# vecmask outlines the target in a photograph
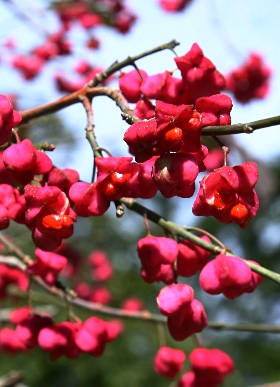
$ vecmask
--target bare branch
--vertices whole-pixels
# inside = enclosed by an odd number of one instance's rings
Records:
[[[109,68],[102,72],[97,74],[93,80],[89,82],[87,86],[91,87],[95,87],[114,73],[129,65],[133,65],[136,61],[145,57],[164,50],[168,49],[174,52],[174,48],[180,44],[180,43],[174,40],[173,40],[168,43],[164,44],[152,49],[138,55],[132,57],[128,57],[124,60],[120,62],[116,62],[112,64]]]
[[[135,122],[139,120],[138,118],[133,115],[133,110],[131,110],[126,100],[121,93],[117,90],[111,88],[105,87],[97,87],[95,88],[85,87],[75,92],[65,96],[55,101],[30,109],[20,112],[22,119],[21,123],[18,126],[25,124],[31,120],[45,115],[54,113],[59,111],[67,107],[81,102],[82,97],[86,97],[91,98],[98,96],[106,96],[115,101],[117,105],[124,114],[124,117],[131,122]]]

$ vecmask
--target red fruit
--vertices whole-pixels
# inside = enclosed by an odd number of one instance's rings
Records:
[[[79,330],[75,336],[75,342],[79,349],[85,352],[89,353],[93,356],[101,356],[105,350],[105,346],[108,341],[108,334],[107,329],[106,322],[101,319],[97,317],[91,317],[84,322]]]
[[[207,97],[198,98],[195,103],[196,108],[198,112],[202,115],[202,126],[221,125],[231,125],[231,119],[230,114],[232,107],[232,101],[230,97],[224,94],[218,94]]]
[[[207,325],[208,322],[206,313],[204,308],[200,301],[193,299],[190,304],[188,304],[183,307],[176,312],[168,316],[167,322],[169,331],[174,340],[181,341],[192,335],[192,334],[201,332]]]
[[[146,161],[155,155],[154,148],[153,150],[155,144],[157,140],[155,133],[157,126],[156,121],[152,120],[150,121],[143,121],[137,122],[129,127],[126,131],[124,135],[124,140],[128,145],[129,147],[133,148],[136,161],[141,163]]]
[[[116,339],[124,330],[125,329],[124,324],[121,320],[115,319],[112,320],[104,322],[106,323],[107,337],[107,342],[110,342]]]
[[[131,197],[131,185],[137,193],[139,165],[135,163],[131,163],[133,157],[106,157],[108,158],[97,157],[95,161],[98,169],[97,178],[97,189],[103,192],[107,199],[113,201],[118,200],[122,197]]]
[[[141,198],[147,199],[151,198],[155,196],[157,192],[157,188],[153,181],[151,174],[153,164],[154,164],[157,157],[155,156],[145,162],[138,164],[139,166],[138,180],[139,196]]]
[[[29,314],[23,322],[22,320],[18,326],[17,324],[16,331],[17,335],[26,347],[26,348],[31,349],[35,347],[38,343],[38,337],[40,330],[52,324],[52,319],[48,316],[44,316],[33,314]]]
[[[139,299],[135,297],[131,297],[123,301],[122,305],[121,306],[122,309],[130,311],[138,311],[146,309],[144,307],[144,306],[143,302]]]
[[[71,186],[79,180],[79,173],[75,170],[66,168],[64,169],[55,168],[54,166],[48,174],[48,185],[55,186],[59,188],[67,194]]]
[[[270,80],[272,72],[270,68],[264,63],[263,59],[260,55],[256,53],[252,53],[245,62],[245,63],[238,68],[232,71],[227,77],[227,89],[233,92],[234,96],[238,101],[242,103],[246,103],[253,99],[263,99],[267,94],[269,90],[270,86]]]
[[[246,292],[250,285],[252,277],[252,272],[249,266],[244,261],[237,257],[231,256],[227,256],[224,254],[219,254],[215,259],[207,263],[202,270],[199,279],[200,284],[204,291],[212,295],[223,293],[228,299],[233,299],[241,295]]]
[[[190,304],[193,300],[194,294],[193,288],[188,285],[184,284],[175,284],[162,288],[157,297],[157,304],[160,311],[164,315],[169,316],[179,311]]]
[[[116,172],[112,172],[108,177],[106,180],[106,184],[104,183],[103,187],[103,191],[106,196],[109,200],[114,198],[119,192],[122,188],[122,184],[126,183],[130,177],[129,174],[124,174]]]
[[[136,16],[130,12],[126,10],[124,10],[116,14],[115,21],[115,25],[114,25],[118,31],[124,34],[127,33],[135,22],[136,20]]]
[[[20,184],[25,185],[31,181],[35,175],[44,174],[48,172],[52,169],[52,162],[50,158],[44,153],[37,150],[29,139],[25,139],[19,143],[12,145],[3,152],[3,158],[4,164],[9,171],[11,175],[16,182]]]
[[[179,243],[178,242],[179,251],[177,259],[177,275],[187,277],[194,275],[197,271],[202,269],[207,263],[211,253],[203,248],[187,240],[185,240]],[[210,239],[205,235],[199,237],[205,241],[211,243]]]
[[[53,214],[49,214],[44,217],[42,221],[43,226],[49,229],[59,230],[65,227],[69,227],[73,225],[73,219],[68,215],[64,215],[62,216]]]
[[[179,144],[183,136],[183,133],[181,129],[177,127],[174,128],[169,130],[161,137],[160,144],[164,147],[168,148],[176,146]]]
[[[54,42],[47,41],[38,47],[33,50],[33,54],[34,54],[43,60],[49,60],[57,56],[58,54],[58,50],[56,44],[52,43]]]
[[[12,311],[9,315],[9,320],[14,324],[19,324],[25,320],[31,312],[31,310],[29,306],[24,306],[13,310]]]
[[[240,203],[231,208],[230,215],[230,216],[232,220],[238,224],[241,223],[241,225],[245,221],[249,214],[249,212],[246,206]]]
[[[184,83],[181,79],[174,77],[167,71],[163,73],[159,73],[151,76],[147,76],[144,80],[141,86],[141,90],[143,94],[146,98],[159,100],[164,102],[173,104],[178,105],[184,103],[184,91],[185,87]]]
[[[187,105],[183,104],[179,105],[175,105],[157,100],[155,112],[156,114],[156,127],[154,131],[154,136],[158,143],[156,148],[154,144],[154,149],[158,152],[154,154],[163,154],[167,151],[180,151],[186,153],[190,153],[199,152],[201,149],[201,144],[200,139],[202,126],[200,113],[195,110],[193,105]],[[173,148],[170,143],[168,150],[160,145],[160,140],[165,133],[175,128],[180,128],[182,131],[182,138]]]
[[[80,323],[74,323],[67,321],[59,323],[53,324],[40,330],[38,337],[38,343],[41,348],[46,351],[50,353],[52,360],[56,360],[63,355],[71,359],[75,358],[82,352],[77,346],[75,342],[75,334],[79,329],[81,325]]]
[[[64,256],[55,253],[43,251],[38,248],[35,251],[36,259],[28,265],[27,272],[33,275],[37,275],[41,277],[45,282],[51,286],[54,285],[61,270],[66,266],[67,260]]]
[[[5,96],[0,94],[0,145],[2,145],[8,141],[10,137],[12,132],[12,128],[19,124],[22,119],[20,115],[17,111],[13,109],[13,106],[9,99]]]
[[[148,236],[138,241],[137,247],[137,251],[140,259],[144,267],[156,266],[164,264],[172,264],[175,260],[177,256],[178,252],[178,247],[177,242],[170,238],[162,237]]]
[[[175,196],[186,198],[190,197],[194,194],[195,186],[195,180],[198,174],[199,170],[196,159],[192,155],[183,153],[174,153],[170,154],[163,154],[156,160],[152,170],[152,177],[155,184],[158,189],[164,197],[169,198]]]
[[[195,103],[196,100],[201,97],[209,96],[220,93],[225,87],[225,79],[216,69],[215,65],[210,60],[204,56],[203,52],[196,42],[194,43],[189,51],[183,57],[177,57],[174,59],[181,73],[185,87],[186,103]]]
[[[213,194],[214,200],[213,205],[216,210],[225,210],[232,206],[236,201],[236,195],[235,190],[229,185],[224,182],[221,184],[217,185],[217,189],[214,190]]]
[[[10,328],[6,327],[0,330],[0,349],[1,351],[5,351],[11,354],[14,354],[22,352],[27,350],[26,346],[24,344],[20,339],[16,331]]]
[[[85,13],[80,16],[79,20],[83,28],[88,29],[95,27],[103,23],[103,19],[97,14],[87,12],[89,13]]]
[[[76,206],[75,210],[77,215],[85,217],[92,216],[100,216],[104,214],[110,206],[110,202],[102,191],[97,188],[97,182],[90,184],[83,182],[77,182],[70,187],[69,194],[70,199],[74,202]]]
[[[186,357],[185,353],[181,350],[177,350],[169,347],[164,346],[159,349],[155,355],[153,369],[154,367],[155,372],[169,379],[174,379],[178,372],[182,371],[184,360],[185,362]]]
[[[27,275],[18,269],[14,268],[11,268],[3,264],[0,264],[0,299],[6,298],[7,297],[6,288],[7,287],[11,284],[18,286],[21,290],[26,291],[28,287],[28,279]]]
[[[89,255],[89,261],[90,265],[93,269],[91,273],[91,276],[94,281],[99,282],[103,282],[107,281],[111,279],[113,275],[113,268],[111,264],[110,260],[106,253],[101,250],[96,250]]]
[[[200,183],[200,188],[193,205],[193,214],[199,216],[214,216],[220,223],[227,223],[236,222],[241,228],[246,228],[251,220],[256,214],[258,210],[259,204],[258,198],[254,188],[258,178],[258,169],[256,164],[252,162],[248,162],[234,167],[225,166],[211,172],[205,176]]]
[[[25,192],[24,196],[26,201],[26,209],[25,216],[27,224],[32,228],[32,237],[36,246],[48,251],[55,250],[61,243],[63,239],[70,237],[73,233],[73,225],[68,217],[71,217],[73,221],[75,221],[76,215],[70,207],[69,200],[65,193],[61,191],[58,187],[52,186],[46,186],[42,187],[35,185],[26,185],[24,188]],[[55,228],[48,228],[44,226],[42,222],[46,215],[59,215],[62,219],[62,227],[60,227],[60,221],[52,217],[48,219],[53,223],[49,224],[47,219],[47,226],[55,225]],[[68,216],[63,220],[64,215]]]
[[[99,304],[107,305],[111,302],[112,298],[110,291],[104,287],[100,286],[92,289],[91,292],[89,299],[89,301],[96,303],[101,303]]]
[[[141,271],[141,275],[145,282],[149,283],[158,282],[160,281],[168,285],[173,284],[176,279],[176,275],[173,264],[160,264],[162,265],[152,266],[146,266],[142,267]]]
[[[138,100],[138,102],[136,104],[134,111],[134,115],[135,115],[142,120],[147,119],[154,117],[155,113],[155,108],[152,103],[148,99],[144,97],[143,99]]]
[[[193,0],[159,0],[159,3],[160,5],[165,11],[170,12],[178,12],[184,10],[184,8]]]
[[[176,387],[196,387],[195,382],[195,375],[193,371],[190,371],[186,373],[180,378]]]
[[[203,162],[205,166],[205,167],[208,171],[212,171],[213,169],[217,169],[221,167],[223,165],[224,157],[222,150],[217,148],[215,148],[211,150],[210,149]]]
[[[123,73],[119,79],[119,86],[121,91],[125,97],[128,101],[133,103],[137,102],[140,98],[141,96],[141,92],[140,88],[143,81],[147,76],[147,73],[143,70],[133,70],[127,73]]]
[[[38,56],[34,56],[15,55],[12,60],[12,65],[13,67],[18,69],[26,80],[30,80],[36,77],[40,72],[45,62],[43,59]]]
[[[86,43],[86,47],[90,49],[98,49],[100,45],[100,41],[97,39],[93,37],[89,39]]]
[[[195,375],[195,380],[199,386],[218,386],[223,380],[225,376],[233,372],[234,368],[234,364],[231,358],[225,353],[218,349],[197,348],[190,353],[190,361],[193,371]]]

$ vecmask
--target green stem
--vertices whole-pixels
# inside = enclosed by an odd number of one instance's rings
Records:
[[[254,132],[255,130],[278,125],[280,124],[280,116],[275,116],[268,118],[259,120],[243,124],[240,123],[238,124],[219,126],[207,126],[202,129],[202,136],[209,136],[237,134],[245,133],[250,134]]]
[[[173,234],[176,234],[181,237],[188,240],[205,249],[216,255],[221,253],[223,250],[222,248],[215,245],[207,242],[195,235],[188,231],[184,228],[170,221],[165,219],[158,214],[153,211],[148,209],[134,200],[129,198],[122,198],[121,202],[125,204],[127,208],[143,216],[146,214],[147,218],[164,229],[168,231]]]
[[[228,250],[227,246],[224,245],[220,240],[210,233],[203,229],[197,227],[185,226],[183,227],[188,231],[193,231],[198,232],[202,234],[207,236],[216,243],[221,246],[222,249]]]

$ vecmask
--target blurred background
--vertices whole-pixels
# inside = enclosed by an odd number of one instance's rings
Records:
[[[82,80],[73,69],[80,60],[86,60],[93,67],[107,67],[115,61],[124,59],[175,39],[181,43],[176,49],[178,56],[184,55],[195,41],[223,75],[242,64],[253,51],[259,53],[272,71],[269,93],[265,98],[242,104],[233,98],[232,123],[247,122],[279,115],[280,78],[279,27],[277,17],[280,11],[280,1],[270,0],[269,5],[259,0],[247,2],[240,0],[192,0],[182,12],[173,13],[164,11],[157,0],[142,1],[126,0],[125,5],[137,18],[127,33],[122,33],[109,23],[89,29],[82,28],[77,22],[66,35],[71,43],[71,53],[52,59],[29,81],[11,64],[16,53],[29,56],[34,48],[44,43],[47,35],[59,31],[61,21],[55,11],[59,2],[27,0],[24,4],[18,0],[1,0],[0,5],[0,39],[1,44],[0,63],[1,94],[14,96],[16,110],[24,110],[55,100],[66,93],[58,90],[55,76],[59,74],[77,84]],[[160,194],[143,204],[180,225],[195,225],[212,233],[232,249],[235,254],[258,262],[271,270],[279,272],[280,240],[279,136],[280,128],[277,126],[258,130],[253,134],[236,135],[222,140],[231,147],[230,160],[231,165],[246,161],[258,162],[260,178],[256,188],[260,198],[260,211],[245,231],[236,225],[221,225],[214,219],[197,219],[191,213],[192,199],[164,199]],[[24,371],[24,384],[31,387],[40,386],[79,386],[120,387],[129,382],[131,386],[171,386],[170,382],[155,374],[152,368],[153,358],[159,346],[158,326],[148,322],[128,319],[124,321],[125,331],[116,341],[108,345],[104,354],[99,359],[84,355],[73,361],[63,358],[55,362],[49,360],[49,355],[38,348],[27,354],[12,355],[0,353],[0,374],[4,375],[13,370]],[[119,308],[128,297],[138,297],[147,309],[157,313],[155,298],[162,284],[147,285],[139,275],[140,266],[136,251],[137,240],[147,234],[143,221],[139,216],[128,211],[121,220],[115,218],[115,210],[112,205],[110,210],[101,218],[83,218],[76,224],[74,236],[67,241],[80,257],[79,269],[74,277],[75,284],[82,280],[96,286],[89,272],[88,255],[96,249],[104,250],[112,262],[115,275],[105,284],[111,298],[108,304]],[[247,387],[280,380],[279,355],[280,340],[278,334],[220,331],[216,332],[207,327],[200,336],[207,347],[222,349],[232,357],[236,365],[236,371],[224,382],[223,386]],[[20,129],[20,138],[29,137],[35,143],[46,141],[56,144],[56,150],[50,155],[54,164],[60,168],[73,168],[78,170],[82,180],[91,181],[93,154],[85,138],[86,115],[79,104],[55,114],[36,120]],[[181,280],[194,287],[196,296],[204,305],[210,321],[224,321],[230,323],[280,323],[279,286],[266,279],[255,292],[231,301],[221,296],[210,296],[199,290],[198,276]],[[96,134],[100,146],[106,148],[115,156],[128,155],[127,145],[121,139],[127,127],[113,101],[101,96],[93,101]],[[174,55],[171,51],[164,51],[141,60],[136,64],[150,75],[175,68]],[[34,250],[28,230],[14,224],[5,233],[11,235],[24,252],[32,255]],[[192,338],[179,343],[172,340],[165,327],[167,345],[189,352],[196,346]],[[65,320],[67,313],[65,308],[57,308],[56,321]],[[99,48],[87,49],[87,42],[93,38],[100,41]],[[163,235],[163,230],[151,225],[153,235]],[[83,319],[91,315],[79,309],[76,313]],[[118,88],[118,81],[114,78],[109,85]],[[10,306],[10,302],[2,300],[2,308]],[[211,148],[214,144],[208,139],[204,142]],[[16,306],[25,304],[25,300],[17,300]],[[66,284],[69,279],[66,275],[63,280]]]

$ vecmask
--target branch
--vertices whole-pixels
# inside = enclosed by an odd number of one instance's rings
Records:
[[[116,99],[116,95],[112,94],[112,89],[106,88],[95,88],[98,84],[106,79],[115,72],[129,65],[133,65],[135,61],[158,52],[168,49],[173,51],[176,46],[181,44],[174,40],[173,40],[168,43],[164,44],[140,54],[133,57],[129,57],[121,62],[117,62],[113,64],[106,70],[96,75],[95,78],[81,89],[77,91],[48,104],[44,105],[20,112],[22,119],[20,125],[27,123],[31,119],[37,118],[43,115],[54,113],[66,107],[80,102],[80,97],[85,96],[89,98],[96,96],[105,95],[116,101],[116,103],[120,108],[124,114],[124,119],[131,124],[139,119],[134,116],[122,94],[116,90],[114,92],[118,94]]]
[[[75,299],[71,298],[68,298],[68,302],[75,307],[95,313],[112,317],[133,319],[135,320],[148,321],[154,323],[167,323],[167,318],[160,314],[151,312],[147,310],[139,311],[132,311],[106,306],[99,303],[90,302],[77,297]],[[239,331],[257,333],[274,333],[272,334],[280,333],[280,325],[260,324],[249,324],[245,323],[231,324],[221,321],[213,322],[215,321],[209,321],[206,328],[221,331]],[[54,298],[38,292],[32,291],[31,298],[36,301],[43,302],[54,303],[61,306],[65,306],[64,298],[60,296],[54,300]],[[27,298],[27,294],[14,286],[8,289],[9,294],[19,297]]]
[[[225,330],[249,332],[268,333],[280,333],[280,325],[262,324],[254,324],[250,323],[246,324],[247,323],[228,324],[223,321],[218,321],[216,322],[208,322],[208,326],[207,327],[212,329],[220,331],[221,330]]]
[[[145,57],[164,50],[168,49],[172,51],[173,51],[175,47],[179,45],[180,43],[174,40],[173,40],[168,43],[164,44],[152,49],[140,54],[133,57],[127,57],[126,59],[121,62],[116,62],[112,64],[109,68],[102,72],[97,74],[93,80],[89,82],[87,86],[91,87],[95,87],[114,73],[129,65],[134,65],[134,62]]]
[[[237,124],[221,126],[207,126],[202,129],[202,135],[207,136],[223,135],[238,134],[246,133],[249,134],[253,133],[255,130],[278,125],[280,124],[280,116],[272,117],[251,122],[243,124]]]
[[[119,107],[122,112],[123,119],[129,124],[132,124],[140,120],[133,113],[133,111],[124,97],[119,90],[106,87],[90,87],[86,86],[77,91],[50,103],[46,104],[20,112],[22,119],[21,123],[18,126],[25,124],[32,119],[57,112],[67,107],[81,102],[81,98],[84,97],[92,98],[98,96],[106,96],[115,101],[117,106]],[[247,133],[248,134],[252,134],[255,130],[278,125],[280,124],[280,116],[273,117],[242,124],[238,124],[219,126],[207,126],[202,129],[202,136],[216,136]]]
[[[81,103],[81,99],[84,97],[91,98],[98,96],[106,96],[115,101],[117,105],[124,114],[125,119],[130,123],[138,121],[139,119],[133,115],[133,110],[131,110],[126,100],[121,93],[117,90],[111,88],[105,87],[97,87],[95,88],[85,87],[77,91],[61,98],[55,101],[30,109],[20,112],[22,119],[21,123],[18,126],[25,124],[32,119],[36,118],[59,111],[69,106],[73,105],[77,103]]]
[[[86,137],[90,144],[94,154],[94,157],[98,157],[103,155],[102,154],[98,145],[94,131],[94,125],[92,103],[91,99],[85,96],[80,96],[80,100],[81,100],[84,106],[87,116],[86,135]],[[92,177],[92,181],[94,181],[95,171],[95,162],[94,165]]]

